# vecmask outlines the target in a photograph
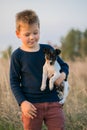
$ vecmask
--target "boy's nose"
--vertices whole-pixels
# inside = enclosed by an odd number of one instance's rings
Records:
[[[30,39],[33,39],[34,37],[34,35],[32,33],[30,36]]]

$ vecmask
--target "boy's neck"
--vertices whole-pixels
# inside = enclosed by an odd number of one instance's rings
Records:
[[[41,45],[37,44],[33,47],[31,47],[27,48],[22,45],[20,48],[22,50],[28,52],[35,52],[39,51],[40,47],[40,46]]]

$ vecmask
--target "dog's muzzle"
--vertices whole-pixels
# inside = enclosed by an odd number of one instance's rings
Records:
[[[50,65],[53,65],[55,63],[52,61],[50,61]]]

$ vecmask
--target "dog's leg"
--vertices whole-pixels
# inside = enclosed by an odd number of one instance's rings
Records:
[[[41,91],[44,91],[46,89],[46,85],[47,75],[47,71],[45,67],[44,66],[43,70],[42,83],[41,87]]]
[[[68,95],[69,91],[69,86],[68,81],[63,81],[64,85],[64,92],[63,99],[58,103],[63,104],[64,104],[65,101]]]
[[[54,82],[56,81],[60,74],[56,73],[54,73],[54,75],[50,78],[49,83],[49,89],[52,90],[54,86]]]

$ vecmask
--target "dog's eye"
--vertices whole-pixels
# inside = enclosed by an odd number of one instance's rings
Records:
[[[53,54],[52,53],[52,57],[55,57],[57,55]]]

